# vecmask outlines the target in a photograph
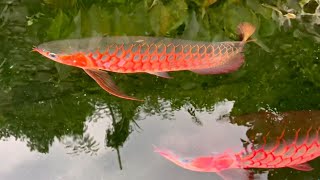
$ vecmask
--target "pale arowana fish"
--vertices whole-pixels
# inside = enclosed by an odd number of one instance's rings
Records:
[[[50,59],[60,63],[81,68],[90,76],[105,90],[111,94],[126,99],[139,100],[127,95],[119,90],[106,71],[122,73],[147,73],[152,74],[166,78],[171,78],[166,72],[173,71],[189,70],[199,74],[219,74],[232,72],[240,68],[244,61],[243,49],[248,39],[255,31],[255,26],[248,23],[241,23],[238,27],[239,32],[242,37],[242,41],[218,42],[213,42],[195,41],[169,38],[130,36],[101,37],[80,39],[61,40],[44,43],[33,49],[35,51]]]
[[[192,171],[203,172],[214,172],[221,176],[224,179],[235,179],[233,178],[229,178],[230,174],[224,172],[233,172],[238,173],[236,179],[249,179],[244,177],[246,172],[245,169],[252,168],[281,168],[288,167],[303,171],[310,171],[314,169],[306,163],[320,156],[320,139],[319,134],[320,128],[317,129],[309,128],[306,134],[302,134],[299,129],[296,131],[294,139],[289,141],[284,139],[285,131],[277,138],[274,144],[266,144],[266,140],[264,138],[264,144],[259,148],[254,148],[249,152],[245,149],[242,151],[234,153],[230,150],[226,150],[225,152],[208,156],[192,157],[180,157],[171,151],[166,149],[162,149],[155,147],[155,151],[168,160],[181,167]]]

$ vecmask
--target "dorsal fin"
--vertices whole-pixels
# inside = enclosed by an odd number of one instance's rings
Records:
[[[301,163],[303,164],[300,164],[289,166],[288,167],[298,170],[303,171],[310,171],[314,169],[310,166],[310,165],[306,163]]]

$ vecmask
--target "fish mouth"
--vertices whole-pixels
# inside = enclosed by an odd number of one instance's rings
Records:
[[[40,50],[38,47],[34,46],[33,47],[31,51],[32,52],[39,52]]]
[[[44,56],[49,58],[46,52],[47,51],[45,51],[42,49],[38,47],[34,46],[31,51],[32,52],[36,52]]]
[[[61,62],[60,62],[58,58],[54,58],[49,56],[49,53],[51,52],[49,52],[44,49],[34,46],[31,51],[32,52],[37,52],[43,56],[59,63],[63,63]]]
[[[36,46],[33,46],[32,50],[30,51],[33,52],[37,52],[41,54],[42,55],[46,56],[46,51],[45,51],[42,49]]]

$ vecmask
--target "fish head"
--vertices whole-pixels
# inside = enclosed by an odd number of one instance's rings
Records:
[[[60,62],[60,59],[58,54],[51,52],[43,48],[38,47],[34,47],[32,51],[37,52],[42,55],[54,61],[59,62]]]
[[[192,159],[190,158],[184,158],[180,157],[172,152],[172,151],[165,149],[160,149],[156,147],[155,146],[155,150],[153,150],[161,155],[161,156],[177,165],[183,168],[187,168],[188,169],[187,167],[190,162],[192,162]]]
[[[48,58],[59,63],[60,63],[81,68],[93,68],[94,64],[92,60],[87,55],[88,52],[91,52],[96,49],[99,45],[100,39],[98,38],[90,38],[88,39],[77,39],[57,40],[43,43],[33,48],[33,51],[35,51]]]
[[[213,162],[215,158],[210,156],[206,157],[181,157],[173,153],[172,151],[164,149],[160,149],[156,148],[155,151],[156,152],[160,154],[163,157],[177,165],[183,168],[194,171],[203,172],[218,172],[218,168],[215,167],[215,163]]]
[[[157,152],[158,153],[163,157],[175,163],[177,163],[179,161],[177,155],[176,155],[172,152],[168,150],[164,149],[155,148],[154,152]]]
[[[33,51],[37,52],[46,57],[56,62],[64,64],[81,68],[89,68],[93,67],[93,65],[91,61],[82,53],[74,53],[68,54],[58,53],[52,52],[44,48],[39,47],[35,47],[34,46]]]

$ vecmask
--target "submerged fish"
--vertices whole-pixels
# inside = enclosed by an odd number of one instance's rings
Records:
[[[234,169],[263,168],[281,168],[288,167],[303,171],[309,171],[313,169],[307,162],[320,156],[320,145],[319,132],[320,128],[315,130],[311,135],[312,128],[310,128],[305,135],[301,137],[300,129],[296,131],[294,140],[288,141],[284,140],[284,131],[277,139],[275,144],[267,147],[266,140],[264,140],[264,145],[259,148],[253,149],[249,152],[247,150],[243,150],[243,152],[234,153],[229,150],[220,154],[208,156],[185,158],[180,157],[169,150],[161,149],[155,147],[155,152],[158,152],[160,155],[181,167],[189,170],[201,172],[215,172],[223,178],[225,179],[229,179],[227,175],[223,172]],[[239,175],[239,180],[241,175],[244,175],[245,171],[243,171]]]
[[[252,24],[246,23],[241,23],[238,27],[239,32],[242,37],[242,41],[219,42],[211,43],[213,42],[194,41],[168,38],[148,37],[102,37],[81,39],[61,40],[44,43],[33,49],[35,51],[50,59],[60,63],[81,68],[90,76],[105,90],[111,94],[123,98],[133,100],[139,100],[127,95],[119,90],[106,71],[122,73],[147,73],[166,78],[170,78],[167,72],[172,71],[189,70],[199,74],[219,74],[232,72],[240,68],[244,61],[243,50],[244,46],[248,39],[254,32],[255,28]]]

